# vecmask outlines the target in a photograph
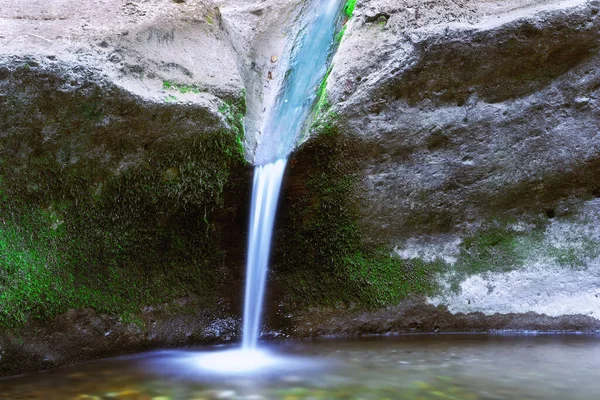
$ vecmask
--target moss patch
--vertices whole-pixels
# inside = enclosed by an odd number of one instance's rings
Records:
[[[314,113],[314,119],[318,125],[320,123],[329,124],[326,120],[328,117],[326,113],[330,110],[331,105],[328,98],[327,91],[327,83],[333,67],[331,66],[327,71],[322,80],[318,88],[317,93],[317,99],[315,108]]]
[[[460,252],[454,271],[461,275],[473,275],[488,271],[505,272],[518,268],[523,265],[526,255],[520,247],[519,238],[524,234],[510,229],[507,225],[501,224],[497,226],[489,227],[464,240]]]
[[[320,126],[318,135],[300,150],[299,154],[291,163],[292,169],[284,192],[288,205],[284,210],[278,237],[274,269],[280,284],[284,286],[288,301],[299,306],[345,303],[350,304],[355,303],[365,306],[380,306],[396,303],[407,296],[432,294],[435,290],[435,272],[440,269],[441,263],[426,263],[419,261],[403,261],[390,255],[392,250],[384,247],[364,245],[357,221],[357,205],[351,203],[355,187],[358,156],[354,147],[347,138],[342,135],[333,120]]]
[[[587,264],[587,260],[600,255],[600,250],[594,242],[584,237],[572,238],[563,245],[556,244],[548,235],[549,223],[540,218],[533,218],[526,229],[519,227],[514,221],[496,220],[487,223],[485,227],[465,238],[460,247],[460,251],[455,264],[446,268],[452,273],[451,282],[452,289],[457,291],[461,282],[470,276],[490,272],[502,273],[520,269],[530,264],[540,261],[570,269],[584,268]]]
[[[0,108],[2,157],[0,164],[0,213],[0,326],[16,328],[31,319],[45,319],[72,308],[92,307],[99,312],[134,320],[142,306],[165,302],[193,292],[209,305],[224,293],[220,286],[229,279],[225,263],[226,250],[220,244],[222,225],[215,222],[235,219],[234,210],[225,209],[225,193],[231,184],[231,175],[244,168],[243,150],[239,143],[243,133],[239,125],[242,101],[227,106],[236,121],[191,107],[144,103],[113,87],[101,87],[80,77],[65,76],[61,70],[44,70],[31,67],[0,71],[0,91],[8,106]]]
[[[340,30],[336,36],[336,42],[340,44],[345,34],[347,27],[347,25],[344,25],[341,30]]]
[[[223,115],[227,123],[231,128],[235,135],[236,146],[237,154],[240,158],[240,160],[244,160],[244,146],[243,144],[245,136],[245,127],[244,120],[247,108],[245,99],[246,93],[244,89],[239,98],[235,101],[224,101],[219,108],[219,112]]]
[[[357,0],[348,0],[345,5],[344,7],[344,11],[345,15],[349,18],[352,18],[354,11],[356,6]]]
[[[189,93],[198,94],[202,91],[198,86],[178,83],[167,81],[163,81],[163,85],[162,86],[164,90],[172,90],[180,92],[181,94],[185,94]]]

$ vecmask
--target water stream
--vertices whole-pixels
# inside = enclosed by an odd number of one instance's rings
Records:
[[[261,319],[273,229],[280,189],[288,156],[292,150],[315,103],[318,88],[328,68],[343,5],[341,0],[315,1],[308,2],[301,18],[301,29],[289,53],[289,68],[273,109],[265,123],[257,150],[251,210],[246,277],[246,289],[244,303],[243,330],[243,351],[256,351],[261,326]]]

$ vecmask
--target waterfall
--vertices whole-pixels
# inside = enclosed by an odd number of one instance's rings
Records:
[[[335,43],[336,29],[339,25],[343,4],[341,0],[313,0],[308,3],[302,18],[298,37],[291,48],[289,56],[289,68],[274,107],[265,123],[256,154],[252,200],[246,276],[246,286],[243,322],[243,350],[255,350],[260,335],[261,321],[272,236],[278,199],[287,160],[314,105],[317,94],[317,90],[327,71]]]
[[[273,163],[256,167],[254,177],[248,251],[243,330],[243,349],[255,349],[260,331],[260,321],[266,281],[272,234],[280,189],[285,168],[286,160],[282,159]]]

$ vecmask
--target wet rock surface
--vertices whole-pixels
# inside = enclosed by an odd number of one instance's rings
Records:
[[[9,376],[29,372],[54,368],[85,361],[146,351],[159,348],[185,347],[190,345],[215,344],[231,341],[237,337],[240,322],[218,308],[209,308],[199,299],[191,297],[152,307],[147,307],[136,317],[136,321],[125,321],[121,318],[99,315],[93,309],[72,310],[49,321],[32,321],[17,334],[4,333],[0,334],[0,376]]]
[[[303,337],[352,336],[370,334],[382,335],[387,334],[462,332],[520,332],[524,331],[541,332],[600,332],[600,322],[595,318],[583,315],[563,315],[556,317],[531,312],[521,313],[499,313],[488,315],[479,312],[463,313],[452,313],[444,306],[434,306],[426,303],[426,299],[413,299],[402,302],[400,305],[371,311],[342,308],[329,308],[313,309],[308,312],[296,315],[294,334]]]

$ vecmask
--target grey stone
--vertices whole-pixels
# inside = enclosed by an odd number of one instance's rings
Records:
[[[597,1],[495,1],[430,2],[365,0],[346,30],[328,82],[329,96],[343,133],[360,147],[362,156],[357,197],[349,201],[359,203],[360,224],[366,243],[397,249],[393,253],[401,258],[444,259],[450,272],[437,278],[445,289],[430,301],[454,312],[515,313],[540,312],[554,316],[599,313],[599,305],[592,299],[600,283],[599,230],[596,218],[598,203],[592,200],[600,185],[600,67],[600,22]],[[517,241],[526,242],[535,235],[532,221],[548,220],[541,241],[548,244],[546,255],[541,248],[520,254],[525,261],[515,270],[506,272],[489,262],[490,273],[469,278],[456,288],[446,287],[463,241],[503,221],[512,221],[514,232],[524,232]],[[576,260],[564,266],[565,260],[551,254],[554,249],[571,247]],[[390,15],[385,30],[373,22],[376,15]],[[544,300],[535,300],[541,292]]]

